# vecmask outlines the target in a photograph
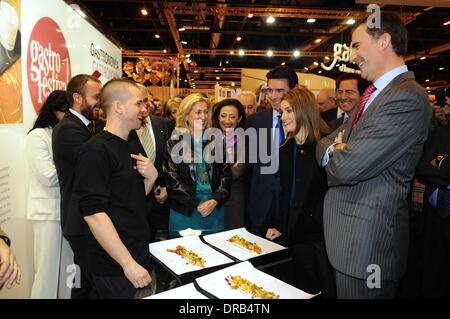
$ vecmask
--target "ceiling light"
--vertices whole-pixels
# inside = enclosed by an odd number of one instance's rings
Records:
[[[220,80],[220,77],[216,77],[216,80]]]
[[[271,24],[273,24],[275,22],[275,18],[273,16],[269,16],[266,20],[266,23]]]
[[[439,70],[441,71],[445,69],[444,67],[440,67]]]
[[[429,88],[431,87],[426,87],[427,90],[431,89]]]
[[[156,33],[155,36],[156,39],[160,39],[160,34],[158,33]]]
[[[245,53],[244,50],[240,49],[242,50],[239,50],[238,54],[242,56],[246,54]]]
[[[323,72],[320,70],[319,69],[318,74],[321,74]]]
[[[147,9],[146,8],[142,8],[144,9],[141,9],[141,13],[143,16],[147,16],[149,14]]]
[[[218,73],[219,71],[217,68],[214,72]]]
[[[231,52],[230,50],[230,54],[233,55],[234,53],[233,49]]]
[[[427,79],[426,78],[425,82],[429,82],[431,80]]]
[[[235,86],[235,82],[232,82],[231,85],[233,88]]]
[[[445,21],[447,22],[443,23],[444,26],[450,25],[450,21]]]
[[[309,69],[308,67],[304,67],[304,68],[307,72]]]
[[[198,70],[194,70],[194,73],[198,73],[199,71]]]
[[[347,20],[346,23],[348,25],[354,25],[356,22],[356,20],[352,18],[351,18]]]
[[[229,64],[229,61],[228,60],[224,63]]]
[[[249,13],[247,17],[249,18],[253,18],[254,15],[251,13]]]
[[[182,27],[177,30],[181,32],[182,32],[186,30],[186,28],[184,27]]]
[[[310,19],[307,19],[307,23],[312,23],[316,22],[316,19],[312,18],[308,18]]]
[[[242,37],[238,35],[236,38],[237,43],[238,42],[242,40]]]
[[[319,63],[317,61],[313,63],[315,66],[319,66]]]
[[[167,53],[167,50],[165,49],[162,51],[165,53]]]
[[[187,58],[191,57],[191,54],[186,54],[185,57]]]
[[[284,62],[282,62],[281,65],[283,66],[287,63]]]
[[[226,71],[226,68],[221,69],[224,71]]]
[[[181,44],[187,45],[187,41],[181,41]]]
[[[186,80],[185,78],[184,82],[188,82],[187,78]]]
[[[421,60],[425,60],[426,58],[427,57],[423,56],[419,59]]]
[[[299,57],[300,55],[300,51],[299,50],[295,50],[294,52],[293,50],[293,56],[295,57]]]
[[[315,43],[319,43],[323,40],[319,38],[315,40]]]
[[[273,56],[273,51],[272,50],[268,50],[266,54],[267,54],[268,58],[269,57]]]

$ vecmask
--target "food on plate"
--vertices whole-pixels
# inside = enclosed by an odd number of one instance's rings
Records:
[[[260,246],[255,243],[249,241],[237,235],[235,235],[228,239],[229,243],[230,242],[238,245],[252,252],[254,252],[258,254],[262,254],[262,250]]]
[[[168,253],[169,252],[175,253],[185,259],[190,263],[196,266],[203,268],[205,267],[206,261],[196,253],[192,251],[189,251],[186,247],[179,245],[174,250],[172,249],[167,249]]]
[[[230,275],[224,279],[232,289],[237,289],[247,294],[251,295],[252,298],[269,299],[279,299],[279,295],[278,295],[273,292],[267,291],[262,288],[258,286],[254,283],[240,276],[234,276]]]

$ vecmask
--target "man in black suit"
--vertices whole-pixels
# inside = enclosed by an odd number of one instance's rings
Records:
[[[76,203],[71,201],[73,186],[75,164],[80,148],[96,132],[103,130],[104,122],[99,120],[101,82],[95,77],[89,75],[81,74],[72,78],[68,84],[67,91],[70,108],[66,113],[62,121],[57,124],[53,131],[52,138],[53,155],[61,192],[61,222],[63,234],[70,244],[74,254],[74,263],[80,267],[81,274],[81,287],[73,287],[72,292],[72,299],[85,299],[95,296],[89,278],[85,260],[87,227],[80,214]]]
[[[248,209],[251,226],[250,230],[257,235],[264,237],[271,220],[272,212],[278,209],[278,200],[280,188],[278,170],[278,162],[279,146],[284,142],[285,136],[281,122],[280,105],[283,94],[296,87],[298,83],[298,76],[292,68],[285,66],[280,66],[267,73],[267,96],[272,108],[261,111],[248,117],[246,123],[246,128],[255,128],[257,131],[257,145],[265,144],[272,161],[268,164],[263,162],[261,156],[261,149],[258,153],[257,162],[250,165],[252,172],[249,193]],[[267,170],[269,166],[276,167],[276,173],[269,172],[273,169]],[[260,143],[261,139],[266,140],[266,143]]]
[[[344,123],[345,125],[347,122],[349,117],[359,104],[360,99],[366,88],[368,87],[369,83],[366,79],[362,79],[360,75],[352,73],[346,73],[336,80],[336,99],[339,105],[340,109],[345,113],[340,117],[327,123],[331,130],[333,131]]]
[[[423,155],[418,165],[416,175],[425,182],[424,209],[425,218],[423,267],[423,297],[428,298],[450,298],[450,125],[446,125],[437,128],[430,137],[425,146]]]
[[[140,129],[135,131],[131,131],[128,139],[129,143],[136,152],[142,154],[150,159],[159,173],[158,178],[151,193],[147,197],[147,205],[148,219],[151,231],[150,237],[150,241],[167,239],[169,211],[170,209],[167,203],[168,196],[163,176],[162,169],[163,153],[167,140],[169,139],[174,128],[172,122],[164,118],[151,115],[153,98],[146,87],[142,85],[138,85],[144,97],[144,102],[147,106],[147,112],[144,116],[145,121]]]

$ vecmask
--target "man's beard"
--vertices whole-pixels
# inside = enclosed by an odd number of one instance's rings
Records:
[[[98,119],[98,111],[97,111],[95,116],[94,111],[98,109],[96,106],[92,106],[85,104],[83,107],[82,115],[87,118],[87,119],[91,121],[94,120]]]

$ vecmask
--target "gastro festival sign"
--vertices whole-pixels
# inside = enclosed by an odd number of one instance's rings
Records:
[[[35,25],[31,34],[28,46],[27,63],[27,72],[28,84],[33,105],[38,113],[48,95],[55,90],[66,90],[69,81],[71,77],[71,66],[68,48],[63,34],[57,23],[52,19],[48,17],[42,17]]]

